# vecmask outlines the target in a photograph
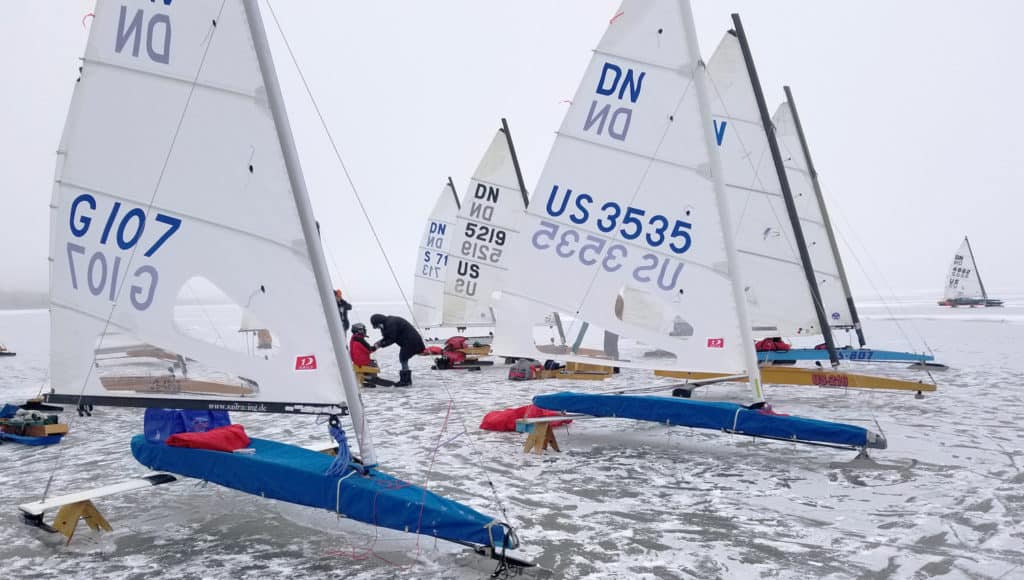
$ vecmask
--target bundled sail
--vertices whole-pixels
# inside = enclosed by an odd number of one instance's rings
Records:
[[[504,274],[509,269],[508,248],[514,244],[519,233],[515,226],[526,204],[517,169],[511,139],[505,129],[499,129],[472,176],[459,210],[450,242],[450,256],[445,287],[443,314],[443,325],[457,327],[494,325],[492,293],[501,286]]]
[[[989,298],[978,271],[969,240],[966,235],[964,240],[955,254],[949,269],[942,300],[938,305],[947,306],[1003,306],[1003,300]]]
[[[626,1],[601,40],[560,129],[528,210],[519,226],[519,241],[507,249],[509,270],[518,274],[503,278],[494,351],[544,359],[546,345],[535,342],[531,322],[552,311],[560,314],[568,336],[601,336],[603,331],[667,351],[675,359],[656,364],[743,372],[747,367],[739,313],[731,297],[733,280],[715,191],[708,116],[699,105],[694,76],[704,74],[699,56],[688,41],[681,3]],[[645,363],[625,350],[616,355],[603,351],[608,358],[643,367]],[[565,360],[594,361],[576,349]]]
[[[442,190],[429,218],[420,242],[414,282],[413,313],[415,324],[423,329],[441,326],[451,241],[455,234],[455,220],[460,207],[458,195],[450,178]]]

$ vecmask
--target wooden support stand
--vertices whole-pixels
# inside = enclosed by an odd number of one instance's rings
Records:
[[[490,356],[491,352],[491,348],[490,345],[484,345],[480,346],[470,346],[459,350],[466,355],[467,359],[472,358],[476,358]]]
[[[61,507],[56,516],[52,527],[66,537],[69,544],[80,520],[85,520],[86,524],[94,531],[112,531],[112,527],[89,500],[68,504]]]
[[[354,365],[353,367],[356,374],[357,381],[361,387],[365,383],[367,379],[374,378],[380,371],[379,367],[367,366],[362,366]]]
[[[517,420],[516,425],[516,431],[529,433],[523,449],[526,454],[533,450],[539,455],[550,446],[557,452],[560,452],[554,432],[549,423],[545,422],[539,423],[528,423],[522,420]]]
[[[543,370],[537,378],[546,379],[597,380],[604,380],[613,376],[615,368],[607,366],[569,362],[564,369],[554,370]]]

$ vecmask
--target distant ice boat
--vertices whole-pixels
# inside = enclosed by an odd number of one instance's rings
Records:
[[[946,281],[943,300],[938,302],[938,306],[999,307],[1004,306],[1003,300],[989,297],[980,276],[968,237],[966,236],[953,258]]]

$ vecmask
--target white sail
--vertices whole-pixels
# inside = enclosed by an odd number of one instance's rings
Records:
[[[854,321],[846,297],[839,263],[840,257],[834,253],[829,237],[828,224],[825,218],[825,212],[816,193],[801,140],[788,101],[780,105],[772,119],[776,132],[776,138],[781,151],[788,179],[815,275],[825,312],[832,327],[854,327]]]
[[[737,236],[736,241],[746,285],[746,297],[754,334],[758,336],[789,336],[821,333],[793,227],[790,221],[778,174],[772,158],[752,83],[738,38],[732,31],[726,33],[708,63],[708,70],[715,134],[721,156],[726,186]]]
[[[692,33],[688,2],[626,0],[602,37],[559,131],[529,209],[521,223],[519,241],[509,249],[508,269],[516,275],[505,277],[497,307],[496,352],[543,358],[553,350],[534,341],[531,322],[546,312],[560,312],[570,340],[588,326],[584,338],[600,344],[603,330],[623,337],[624,350],[617,355],[604,348],[604,355],[624,366],[736,372],[749,368],[753,345],[742,338],[741,315],[736,303],[722,217],[712,172],[716,162],[711,142],[709,111],[701,109],[701,78],[704,72]],[[637,343],[669,352],[674,359],[645,362],[636,355]],[[597,360],[578,347],[574,354],[559,356],[563,360]]]
[[[413,316],[416,325],[423,328],[431,328],[441,325],[444,300],[444,293],[452,238],[456,236],[455,221],[459,208],[458,195],[450,181],[443,188],[429,218],[418,248],[418,254],[414,281]]]
[[[943,299],[956,299],[960,298],[975,299],[985,298],[967,236],[961,245],[955,254],[949,269],[944,291]]]
[[[260,410],[297,410],[302,404],[337,405],[345,403],[341,378],[303,230],[244,7],[241,1],[156,3],[144,0],[98,1],[79,82],[75,90],[58,155],[51,219],[51,379],[56,396],[117,399],[132,405],[152,399],[177,402],[219,400],[225,408]],[[273,334],[275,349],[256,353],[227,347],[244,311]],[[108,334],[133,347],[122,356],[98,358]],[[211,289],[227,304],[211,304],[207,298],[187,299],[196,288]]]
[[[450,257],[445,288],[443,319],[443,326],[490,326],[494,324],[492,292],[500,287],[504,273],[508,268],[507,250],[519,236],[515,226],[525,208],[524,196],[520,188],[509,140],[503,130],[499,129],[473,175],[463,198],[450,244]]]

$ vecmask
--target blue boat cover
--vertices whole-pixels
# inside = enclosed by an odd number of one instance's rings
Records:
[[[934,356],[924,354],[883,350],[842,348],[836,350],[838,359],[859,362],[926,362],[934,360]],[[829,360],[828,350],[822,349],[791,349],[787,351],[761,351],[757,353],[759,361],[794,361],[817,360]]]
[[[5,403],[1,409],[0,407],[0,419],[7,419],[15,417],[16,414],[20,407],[15,404]]]
[[[58,444],[61,440],[64,434],[59,434],[44,436],[29,436],[0,432],[0,440],[13,442],[26,445],[39,446]]]
[[[778,415],[750,409],[737,403],[690,400],[682,398],[639,395],[610,395],[564,392],[533,397],[535,406],[548,410],[586,414],[592,416],[625,418],[658,422],[663,424],[729,431],[746,435],[859,447],[868,445],[868,431],[862,427],[785,415]]]
[[[463,505],[373,469],[364,476],[350,470],[340,477],[324,475],[335,458],[326,454],[283,443],[253,438],[250,445],[252,453],[235,453],[175,447],[148,441],[144,435],[136,435],[130,443],[135,459],[147,467],[207,481],[255,495],[337,512],[349,518],[373,525],[450,540],[502,548],[506,530],[494,519]]]
[[[161,443],[174,434],[190,432],[204,432],[216,428],[227,426],[231,424],[230,417],[228,411],[192,410],[161,408],[146,408],[144,416],[144,432],[146,437],[150,442]]]

